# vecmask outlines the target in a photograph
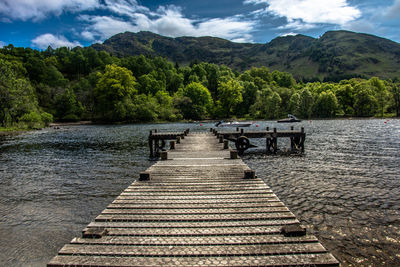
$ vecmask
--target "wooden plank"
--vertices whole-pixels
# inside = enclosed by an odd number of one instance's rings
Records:
[[[212,209],[231,208],[256,208],[279,207],[285,207],[283,203],[278,201],[268,201],[270,202],[252,203],[236,203],[238,202],[230,203],[220,203],[202,204],[194,203],[183,205],[184,204],[162,203],[153,203],[149,204],[144,202],[140,203],[132,202],[134,203],[113,203],[107,206],[107,209],[132,209],[130,210],[137,209],[176,209],[180,210],[185,209],[201,209],[208,210]]]
[[[95,221],[213,221],[236,220],[254,220],[277,219],[282,219],[295,218],[292,212],[272,212],[270,213],[257,213],[235,214],[190,214],[184,215],[180,214],[174,215],[164,215],[160,216],[160,214],[149,215],[147,214],[101,214],[96,217]]]
[[[241,245],[201,246],[131,246],[121,245],[117,246],[113,245],[81,245],[75,244],[65,245],[59,252],[60,255],[82,255],[105,256],[161,256],[182,257],[186,255],[197,256],[243,256],[255,256],[262,255],[264,256],[271,255],[313,253],[325,253],[326,249],[320,244],[316,242],[314,243],[299,243],[263,244]]]
[[[213,227],[209,226],[201,228],[177,227],[167,227],[163,228],[157,227],[150,228],[146,227],[131,227],[119,228],[115,227],[107,228],[107,235],[110,236],[183,236],[204,236],[221,235],[225,235],[229,232],[229,235],[257,235],[276,234],[280,234],[282,227],[286,224],[280,225],[263,226],[221,227]],[[90,224],[87,228],[91,229]],[[98,228],[98,226],[92,228]]]
[[[133,264],[136,266],[218,266],[288,266],[323,266],[327,267],[332,266],[338,266],[336,259],[331,254],[325,253],[318,253],[316,254],[308,253],[307,254],[279,255],[238,257],[223,256],[217,257],[194,257],[190,256],[186,257],[115,257],[99,256],[95,257],[91,256],[65,256],[61,255],[52,259],[48,266],[50,267],[57,266],[65,266],[65,261],[76,267],[85,266],[132,266]]]
[[[290,210],[284,206],[272,206],[259,208],[250,207],[224,208],[213,208],[215,209],[195,208],[184,209],[174,208],[156,209],[154,208],[148,209],[112,208],[107,208],[103,210],[101,214],[124,214],[141,215],[139,214],[152,215],[156,214],[159,215],[183,215],[194,214],[201,215],[199,214],[212,215],[217,214],[221,215],[226,214],[241,214],[264,213],[268,213],[287,212]]]
[[[198,228],[204,229],[211,228],[235,228],[258,227],[277,226],[281,226],[289,224],[295,224],[300,222],[294,218],[290,218],[288,219],[282,219],[276,220],[272,219],[264,220],[237,221],[215,221],[217,222],[209,221],[204,221],[184,222],[178,221],[172,222],[168,221],[164,222],[154,222],[150,221],[142,222],[104,222],[94,221],[89,224],[88,227],[106,227],[107,229],[112,228],[133,228],[137,229],[142,228],[161,228],[159,229],[168,228],[170,229],[175,228],[185,228],[189,229]],[[154,229],[150,230],[153,231]]]
[[[302,243],[316,242],[319,240],[313,235],[298,237],[286,237],[282,235],[246,235],[236,236],[225,235],[223,236],[186,236],[182,237],[170,236],[161,236],[157,237],[149,236],[105,236],[99,239],[75,238],[70,242],[73,244],[86,244],[109,245],[134,245],[138,246],[140,245],[144,246],[153,245],[163,246],[178,245],[225,245],[267,244],[293,243],[291,244]]]

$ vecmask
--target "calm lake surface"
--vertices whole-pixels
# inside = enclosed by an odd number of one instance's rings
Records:
[[[159,124],[108,126],[64,126],[57,130],[51,128],[14,136],[0,137],[0,266],[43,266],[54,256],[63,245],[80,234],[82,229],[91,221],[143,171],[153,163],[148,158],[147,136],[150,129],[171,130],[175,131],[187,129],[207,131],[213,124]],[[247,151],[243,157],[245,161],[274,191],[278,196],[308,228],[308,232],[317,235],[321,242],[346,266],[400,266],[400,120],[334,120],[306,121],[294,124],[296,128],[303,126],[307,134],[306,143],[306,154],[302,156],[267,156],[262,153],[266,140],[255,141],[261,148]],[[288,129],[290,125],[277,124],[273,122],[257,122],[260,130],[267,126]],[[287,141],[279,141],[279,148],[289,148]]]

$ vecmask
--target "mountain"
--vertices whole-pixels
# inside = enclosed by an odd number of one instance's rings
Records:
[[[184,37],[172,38],[159,35],[149,32],[141,32],[135,33],[127,32],[114,35],[102,44],[95,44],[91,46],[97,50],[103,50],[117,56],[140,55],[140,54],[165,57],[184,66],[195,61],[202,61],[219,64],[224,64],[238,70],[244,70],[253,67],[266,66],[272,70],[291,72],[297,80],[331,80],[335,81],[346,78],[355,77],[363,77],[368,78],[374,76],[386,79],[400,77],[400,44],[377,36],[347,31],[328,31],[318,39],[302,35],[279,37],[266,44],[238,43],[215,37]]]

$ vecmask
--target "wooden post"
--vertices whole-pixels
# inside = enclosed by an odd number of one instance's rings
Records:
[[[159,130],[155,129],[154,132],[157,133],[158,131]]]
[[[170,141],[170,149],[175,149],[175,141],[171,140],[173,141]]]
[[[161,160],[167,160],[168,158],[168,152],[166,151],[161,151],[160,154]]]
[[[152,136],[152,132],[150,129],[150,132],[148,140],[150,152],[150,157],[154,157],[153,142]]]
[[[255,171],[253,170],[244,170],[244,179],[254,179],[255,177]]]
[[[227,149],[229,148],[229,141],[228,140],[224,140],[224,147],[222,148]]]
[[[177,136],[176,143],[179,144],[181,140],[181,137],[179,136]]]
[[[277,128],[274,128],[273,131],[274,132],[273,137],[273,152],[276,153],[277,151]]]
[[[230,150],[230,159],[237,159],[238,158],[238,154],[237,150]]]
[[[146,181],[151,179],[151,177],[150,172],[140,172],[139,180],[142,181]]]
[[[270,129],[268,125],[266,128],[266,131],[269,131]]]
[[[291,131],[295,130],[294,129],[294,126],[291,126]]]
[[[210,132],[213,132],[213,128],[210,128]]]
[[[243,127],[241,130],[240,128],[240,133],[242,137],[244,132],[244,131]]]
[[[223,143],[224,139],[224,137],[221,133],[221,135],[219,135],[219,143]]]
[[[239,127],[236,127],[236,131],[239,131]]]

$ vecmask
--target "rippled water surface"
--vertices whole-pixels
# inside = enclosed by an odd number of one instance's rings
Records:
[[[150,129],[173,130],[207,130],[212,124],[159,124],[151,125],[95,126],[65,126],[57,130],[51,129],[0,138],[0,266],[43,266],[55,255],[62,246],[76,236],[91,221],[144,170],[153,163],[148,160],[147,134]],[[295,124],[295,128],[303,125],[307,134],[306,143],[306,154],[302,156],[265,156],[261,148],[247,151],[243,158],[289,207],[308,229],[310,233],[316,234],[322,243],[346,266],[400,266],[400,120],[353,120],[307,121]],[[268,126],[283,129],[291,126],[259,121],[259,129]],[[279,140],[279,146],[283,149],[288,147],[287,141]],[[253,140],[261,147],[265,147],[265,140]]]

